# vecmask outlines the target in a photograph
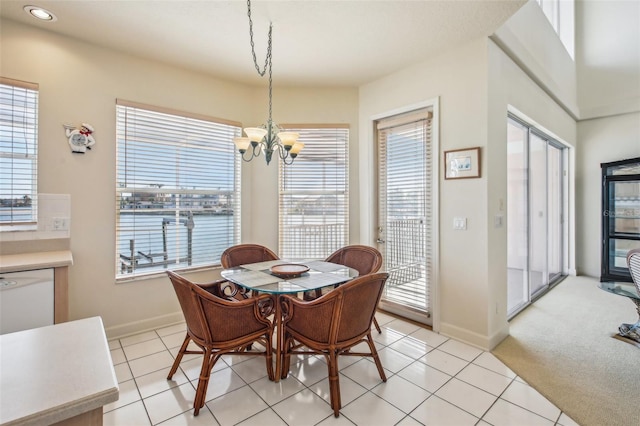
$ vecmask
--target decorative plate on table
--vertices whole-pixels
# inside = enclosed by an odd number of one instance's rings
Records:
[[[299,264],[279,264],[271,267],[270,270],[272,274],[281,278],[293,278],[298,277],[309,270],[309,267]]]

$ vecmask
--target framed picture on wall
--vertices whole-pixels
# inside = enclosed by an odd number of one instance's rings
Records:
[[[475,147],[473,148],[461,149],[457,150],[445,151],[444,155],[445,179],[479,178],[481,176],[480,147]]]

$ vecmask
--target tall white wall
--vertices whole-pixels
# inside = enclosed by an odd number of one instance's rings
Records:
[[[586,119],[640,111],[640,2],[636,0],[611,0],[605,1],[581,0],[576,2],[576,50],[578,93],[578,102],[580,109],[580,119]]]
[[[541,9],[535,0],[530,0],[504,23],[491,37],[526,73],[558,103],[571,113],[574,117],[578,116],[576,67],[574,62]]]
[[[601,269],[601,174],[600,163],[616,161],[640,156],[640,2],[621,0],[597,1],[580,0],[576,4],[576,50],[578,85],[578,99],[581,120],[578,124],[577,184],[580,189],[577,195],[577,267],[580,274],[599,277]]]
[[[502,320],[502,309],[506,309],[507,304],[506,299],[507,290],[506,283],[507,257],[506,222],[504,228],[495,228],[494,219],[498,214],[506,217],[507,179],[507,112],[514,112],[529,123],[551,135],[569,147],[569,172],[567,177],[568,201],[567,210],[569,227],[567,236],[568,256],[565,260],[564,273],[573,273],[575,269],[574,251],[575,241],[574,221],[575,203],[574,161],[576,140],[576,124],[573,118],[544,91],[501,49],[492,42],[488,43],[489,64],[488,145],[487,153],[488,165],[488,245],[490,255],[487,258],[489,274],[489,281],[493,284],[490,303],[499,314],[490,318],[490,323],[494,324],[494,328],[499,326]]]
[[[578,153],[576,158],[578,173],[576,177],[577,185],[580,189],[576,198],[577,254],[576,252],[578,273],[594,277],[600,277],[601,255],[601,198],[602,181],[600,164],[602,163],[640,157],[640,112],[578,122],[577,126],[579,145]]]

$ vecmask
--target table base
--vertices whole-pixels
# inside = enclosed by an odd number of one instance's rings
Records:
[[[620,325],[618,329],[620,335],[628,339],[630,339],[640,343],[640,301],[635,299],[631,299],[636,305],[637,311],[639,316],[639,320],[634,324],[630,324],[624,323]]]

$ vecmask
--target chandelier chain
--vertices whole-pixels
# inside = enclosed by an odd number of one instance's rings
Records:
[[[269,124],[270,126],[272,119],[272,23],[270,23],[269,28],[268,35],[267,52],[263,69],[261,70],[258,64],[255,48],[253,29],[253,22],[251,16],[251,0],[247,0],[248,15],[250,34],[250,41],[254,65],[259,75],[263,78],[268,68],[269,72]]]
[[[271,123],[272,117],[272,68],[271,55],[269,55],[269,91],[268,95],[269,101],[269,120]]]
[[[258,63],[254,41],[253,22],[251,14],[251,0],[247,0],[247,14],[249,22],[250,45],[255,68],[260,77],[264,77],[268,71],[268,122],[255,128],[244,128],[246,137],[234,137],[234,141],[243,161],[248,162],[264,153],[267,165],[270,163],[274,153],[280,158],[285,165],[291,165],[305,144],[298,141],[299,134],[295,132],[285,132],[276,124],[272,120],[272,85],[273,81],[272,68],[272,35],[273,23],[269,23],[267,50],[264,65],[262,69]]]
[[[250,31],[250,42],[251,46],[254,65],[259,75],[262,77],[265,75],[268,65],[270,70],[270,68],[272,53],[272,24],[270,23],[268,35],[267,53],[266,55],[264,68],[261,70],[259,65],[258,65],[253,36],[253,24],[251,16],[251,1],[247,0],[248,12],[249,23]]]

